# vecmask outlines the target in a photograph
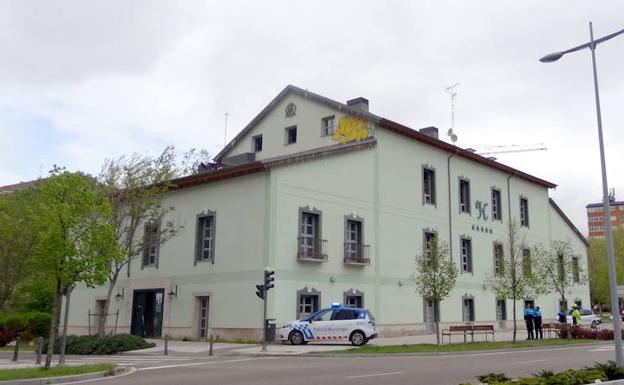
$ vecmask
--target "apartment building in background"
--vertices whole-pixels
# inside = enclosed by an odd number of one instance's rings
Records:
[[[602,202],[598,203],[591,203],[586,206],[587,213],[588,235],[591,238],[598,238],[606,236],[606,224],[604,220],[604,206]],[[610,209],[611,223],[614,229],[621,227],[624,227],[624,201],[616,201],[613,191],[609,196],[610,200]]]

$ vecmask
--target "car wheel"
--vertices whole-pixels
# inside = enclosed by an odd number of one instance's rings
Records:
[[[594,329],[597,328],[597,323],[595,320],[593,322],[592,320],[591,327],[592,328]]]
[[[350,338],[350,342],[355,346],[361,346],[367,343],[367,339],[365,335],[362,331],[356,330],[351,334]]]
[[[292,345],[301,345],[305,343],[306,342],[303,335],[300,331],[294,331],[290,333],[289,340]]]

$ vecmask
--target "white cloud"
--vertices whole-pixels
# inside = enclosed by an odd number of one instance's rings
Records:
[[[360,95],[370,99],[373,112],[416,128],[435,124],[443,134],[449,124],[449,103],[443,87],[459,81],[456,128],[462,144],[508,144],[546,142],[548,152],[498,155],[499,160],[560,185],[553,195],[578,226],[585,229],[584,205],[601,197],[590,60],[587,52],[579,52],[547,66],[536,61],[542,55],[587,41],[587,19],[593,19],[598,37],[621,28],[622,3],[592,4],[580,1],[522,2],[477,1],[387,2],[360,1],[270,2],[68,1],[61,3],[18,0],[0,3],[0,44],[6,59],[0,65],[0,180],[11,182],[35,177],[54,162],[95,173],[103,159],[131,152],[158,152],[166,145],[204,147],[216,153],[223,143],[224,112],[229,112],[230,139],[288,83],[343,101]],[[611,185],[624,193],[624,182],[618,178],[619,166],[624,163],[622,131],[617,124],[624,119],[624,112],[620,108],[624,79],[619,75],[624,37],[600,46],[598,58]],[[49,123],[49,146],[28,154],[29,141],[14,133],[22,128],[15,116],[40,118]]]

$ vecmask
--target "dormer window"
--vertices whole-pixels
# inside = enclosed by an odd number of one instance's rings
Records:
[[[253,137],[253,146],[254,152],[261,152],[262,150],[263,143],[263,139],[262,135],[258,135]]]
[[[297,139],[297,128],[296,126],[292,126],[285,129],[286,136],[285,140],[286,144],[292,144],[296,143]]]
[[[321,122],[322,124],[321,136],[328,136],[332,135],[335,131],[335,116],[331,115],[333,116],[324,117]]]

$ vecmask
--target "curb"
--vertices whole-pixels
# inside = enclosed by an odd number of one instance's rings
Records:
[[[111,375],[109,371],[104,371],[82,374],[76,375],[49,377],[31,379],[15,380],[0,381],[0,385],[38,385],[59,384],[74,383],[72,382],[92,381],[108,377],[123,376],[136,372],[136,368],[113,368],[115,374]]]
[[[588,347],[603,346],[609,343],[593,343],[589,344],[581,344],[559,345],[521,348],[492,349],[486,350],[477,350],[450,352],[424,352],[402,353],[369,353],[365,354],[351,353],[331,353],[327,352],[323,353],[311,353],[307,352],[295,353],[267,353],[255,352],[245,353],[237,352],[233,354],[239,356],[270,357],[306,357],[325,358],[329,357],[336,358],[347,358],[352,357],[356,358],[375,357],[392,357],[410,356],[433,357],[442,356],[486,354],[516,352],[540,350],[558,350],[577,347]]]

